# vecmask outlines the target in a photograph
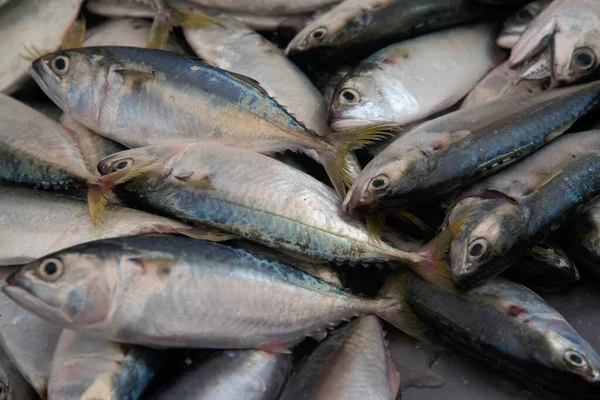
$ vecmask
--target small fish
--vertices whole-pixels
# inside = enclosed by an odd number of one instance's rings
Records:
[[[182,375],[177,377],[171,382],[160,389],[158,393],[151,397],[152,400],[169,400],[173,399],[182,400],[268,400],[277,399],[283,387],[291,369],[292,358],[290,354],[270,353],[258,350],[231,350],[220,352],[207,360],[198,362]]]
[[[136,147],[153,144],[196,141],[217,142],[271,154],[288,150],[303,152],[323,164],[336,190],[342,195],[350,181],[350,167],[345,157],[349,149],[355,149],[395,127],[390,124],[375,124],[323,138],[307,128],[279,104],[255,81],[247,77],[206,65],[195,59],[155,50],[109,46],[64,51],[47,55],[35,61],[30,72],[45,93],[66,112],[92,131],[130,147]]]
[[[450,219],[466,217],[467,221],[452,241],[450,255],[454,279],[460,286],[469,287],[498,274],[510,266],[541,239],[555,230],[568,218],[576,213],[579,207],[585,205],[600,193],[600,180],[597,175],[597,168],[600,164],[600,139],[599,130],[569,134],[560,138],[511,167],[476,184],[465,191],[463,197],[451,212]]]
[[[2,155],[0,159],[0,182],[5,183],[25,185],[35,187],[58,187],[87,186],[89,190],[88,195],[91,216],[95,216],[94,210],[98,208],[101,203],[98,171],[91,163],[94,159],[88,159],[83,152],[81,137],[76,133],[13,98],[0,94],[0,151]]]
[[[351,213],[365,212],[371,213],[417,202],[470,184],[505,167],[529,154],[562,134],[580,117],[593,107],[600,96],[600,80],[588,84],[500,99],[476,107],[459,110],[425,123],[403,134],[372,160],[363,170],[344,200],[343,208]]]
[[[0,54],[4,55],[0,59],[0,93],[10,94],[18,89],[28,78],[29,59],[37,57],[45,52],[58,50],[73,26],[83,0],[56,0],[50,1],[28,0],[20,0],[18,1],[11,1],[3,6],[0,15]]]
[[[561,315],[536,294],[522,286],[502,278],[496,278],[466,292],[454,293],[440,288],[412,274],[406,288],[406,298],[413,311],[426,322],[429,327],[451,343],[470,350],[492,365],[496,365],[528,382],[534,382],[569,396],[597,398],[600,393],[600,356],[573,328]]]
[[[339,84],[334,93],[329,111],[329,119],[332,129],[339,130],[375,122],[390,121],[405,124],[420,120],[450,107],[466,95],[500,60],[494,43],[495,35],[494,28],[489,24],[453,28],[433,33],[397,43],[380,50],[359,63]]]
[[[286,53],[291,56],[319,49],[325,55],[333,52],[335,59],[339,54],[343,58],[362,59],[370,53],[398,41],[483,17],[486,12],[486,7],[473,2],[462,0],[365,0],[346,0],[314,20],[298,33],[287,46]]]
[[[19,272],[10,276],[2,290],[16,303],[39,316],[60,326],[111,341],[157,347],[202,347],[226,349],[253,348],[274,352],[286,352],[288,347],[309,336],[323,338],[327,327],[354,316],[375,313],[386,315],[396,312],[397,300],[392,298],[369,299],[352,295],[291,267],[254,256],[241,250],[194,239],[152,236],[109,239],[80,245],[47,256],[27,265]]]
[[[498,37],[496,44],[500,47],[507,49],[512,49],[518,41],[521,36],[525,31],[530,23],[551,3],[551,0],[538,0],[530,2],[524,6],[504,22],[503,28]]]
[[[289,379],[281,396],[280,400],[307,400],[311,399],[332,400],[342,399],[349,400],[375,399],[380,400],[394,400],[399,390],[400,378],[389,355],[385,333],[378,318],[373,315],[367,315],[351,322],[335,331],[315,349]]]
[[[558,0],[553,2],[532,21],[513,48],[509,60],[509,66],[513,67],[524,62],[534,56],[546,47],[550,50],[552,63],[551,65],[553,86],[574,82],[595,72],[600,62],[600,3],[594,0]]]
[[[594,201],[578,216],[568,223],[565,236],[567,237],[566,244],[566,249],[569,255],[573,257],[578,266],[580,266],[593,275],[596,279],[600,279],[600,201]]]
[[[16,366],[12,364],[4,350],[0,347],[0,399],[5,400],[34,400],[37,398],[35,392],[22,375]]]
[[[529,93],[539,92],[544,89],[543,84],[537,81],[532,81],[520,79],[518,70],[509,68],[507,62],[504,62],[491,71],[470,91],[461,104],[461,109],[473,107],[502,98],[509,97],[513,97]]]
[[[549,239],[547,239],[539,243],[531,250],[527,253],[526,257],[533,260],[543,263],[558,271],[564,271],[565,276],[571,276],[572,282],[579,281],[579,275],[575,266],[562,248],[556,243]]]
[[[560,265],[554,264],[552,265],[542,261],[537,260],[529,255],[534,253],[537,247],[527,254],[528,255],[522,258],[511,267],[505,271],[504,276],[510,279],[532,288],[537,291],[544,292],[554,292],[568,288],[574,283],[580,280],[578,268],[566,258],[567,263],[563,263]]]
[[[90,337],[64,328],[61,334],[52,358],[51,369],[48,386],[48,399],[94,399],[117,400],[126,399],[137,400],[158,370],[160,364],[164,359],[164,353],[152,349],[110,342]]]

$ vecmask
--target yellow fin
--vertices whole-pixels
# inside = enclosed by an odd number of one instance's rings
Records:
[[[398,210],[394,215],[400,219],[405,220],[411,223],[416,226],[422,231],[431,232],[432,230],[423,220],[419,218],[415,215],[406,210]]]
[[[64,40],[61,49],[70,49],[83,47],[84,40],[86,31],[86,22],[83,18],[75,22],[68,33]]]
[[[558,170],[545,174],[539,174],[538,176],[538,180],[535,185],[529,188],[525,195],[528,195],[534,193],[560,175],[563,171],[562,170]]]
[[[370,216],[366,217],[366,224],[369,235],[375,239],[379,240],[381,238],[385,221],[385,218],[382,214],[377,216]]]
[[[167,258],[141,258],[130,258],[129,260],[137,264],[141,269],[143,274],[154,272],[158,275],[166,276],[170,274],[172,269],[177,263],[175,260]]]
[[[219,242],[237,239],[238,237],[234,235],[213,231],[200,229],[198,228],[194,228],[189,230],[183,230],[179,232],[181,234],[191,238],[215,242]]]
[[[187,183],[196,187],[203,190],[213,190],[215,189],[209,177],[207,176],[202,176],[193,172],[183,173],[173,177],[183,182]]]
[[[178,26],[194,27],[199,28],[209,24],[211,25],[224,26],[221,22],[214,18],[199,12],[160,6],[157,11],[153,22],[147,47],[153,49],[161,49],[168,39],[168,35],[172,28]]]

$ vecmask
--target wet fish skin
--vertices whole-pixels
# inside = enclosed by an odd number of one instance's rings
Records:
[[[433,195],[438,195],[472,183],[507,166],[537,149],[561,134],[582,115],[589,111],[596,103],[600,95],[600,80],[583,85],[502,99],[475,108],[460,110],[421,125],[398,138],[365,167],[344,200],[343,208],[350,212],[383,210],[420,201]],[[490,114],[493,107],[502,112]]]
[[[164,387],[150,399],[154,400],[167,399],[194,400],[269,400],[278,398],[291,369],[291,354],[270,353],[259,350],[231,350],[221,352],[205,361],[200,361],[189,370]]]
[[[551,0],[536,0],[528,3],[505,21],[502,30],[499,35],[496,43],[500,47],[508,49],[512,49],[518,41],[521,36],[525,31],[530,23],[551,3]]]
[[[565,240],[566,245],[566,249],[569,255],[574,258],[576,263],[587,271],[591,273],[596,279],[600,279],[600,201],[593,201],[582,214],[576,217],[573,221],[568,223],[566,229],[568,240]]]
[[[27,263],[45,255],[82,243],[95,240],[125,236],[159,233],[187,234],[195,236],[195,230],[191,227],[175,221],[140,211],[114,205],[104,211],[101,224],[90,221],[87,202],[76,198],[22,188],[0,186],[0,207],[3,211],[0,221],[0,265],[11,265]]]
[[[51,370],[48,387],[48,399],[75,399],[94,398],[112,400],[128,399],[135,400],[140,398],[141,394],[157,371],[160,363],[164,360],[164,354],[159,351],[138,346],[124,345],[98,339],[76,332],[64,329],[61,334],[53,355]]]
[[[0,61],[0,93],[9,94],[17,90],[28,77],[27,72],[30,62],[25,58],[30,55],[27,51],[53,51],[57,50],[68,33],[78,14],[83,0],[58,0],[49,2],[37,0],[23,0],[19,1],[12,1],[3,6],[0,16],[0,52],[4,55]]]
[[[413,310],[444,338],[477,354],[489,362],[499,364],[509,372],[571,396],[596,398],[600,392],[600,357],[594,350],[569,324],[562,316],[534,293],[522,286],[502,278],[493,279],[480,286],[459,294],[450,293],[431,284],[413,274],[407,285],[407,300]]]
[[[286,53],[290,56],[320,49],[324,55],[331,51],[348,57],[348,49],[352,49],[351,54],[352,58],[358,60],[365,57],[371,52],[400,40],[477,19],[485,15],[485,7],[469,1],[387,0],[346,0],[314,20],[301,30],[286,48]]]
[[[275,352],[285,352],[287,347],[310,335],[322,337],[327,326],[357,315],[391,311],[398,305],[395,299],[366,299],[349,294],[291,267],[252,256],[244,251],[208,242],[185,238],[156,236],[111,239],[80,245],[51,255],[29,264],[7,279],[8,285],[3,288],[4,293],[21,306],[37,315],[61,326],[107,340],[156,347],[260,348]]]
[[[566,289],[576,282],[580,279],[578,268],[571,262],[563,267],[553,266],[530,257],[526,256],[519,260],[510,268],[505,271],[504,276],[516,282],[521,283],[533,289],[537,292],[554,292]]]
[[[405,124],[417,121],[448,108],[465,96],[489,70],[497,64],[501,56],[494,45],[495,29],[490,23],[471,26],[459,27],[433,33],[393,44],[378,51],[361,62],[346,75],[335,90],[329,110],[329,119],[332,129],[339,130],[374,122],[389,121]],[[429,79],[433,75],[436,79]]]
[[[600,137],[597,130],[565,135],[511,167],[480,182],[465,191],[463,199],[478,211],[467,214],[468,222],[453,240],[450,250],[453,275],[456,283],[464,287],[470,287],[495,275],[509,267],[517,258],[525,253],[538,241],[548,235],[600,193],[600,181],[595,175],[600,157]],[[476,204],[488,201],[485,197],[494,196],[495,208],[487,213],[481,212]]]
[[[390,400],[395,399],[399,389],[400,378],[390,358],[382,326],[377,317],[373,315],[367,315],[351,322],[335,331],[310,354],[308,358],[290,378],[280,398],[281,400],[336,399],[367,399]]]
[[[600,5],[595,0],[562,0],[552,2],[528,27],[512,50],[508,65],[513,67],[527,60],[549,45],[552,56],[552,73],[553,85],[571,83],[595,72],[599,64],[600,50],[599,40],[600,36]]]

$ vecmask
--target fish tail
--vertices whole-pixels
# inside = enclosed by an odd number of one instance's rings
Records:
[[[328,149],[320,152],[319,157],[335,189],[343,198],[346,193],[346,188],[352,186],[352,169],[347,155],[352,151],[391,135],[400,125],[393,123],[374,123],[333,133],[327,136],[327,140],[334,145],[334,150]]]
[[[182,9],[176,9],[166,5],[161,2],[157,9],[151,29],[150,35],[147,47],[153,49],[161,49],[163,45],[167,42],[169,32],[175,27],[190,27],[201,28],[210,25],[215,25],[223,27],[222,23],[216,19],[205,14],[199,12]]]
[[[384,298],[390,298],[396,301],[396,306],[376,313],[377,316],[414,338],[423,342],[429,343],[430,341],[427,335],[428,328],[425,324],[413,311],[407,301],[406,296],[407,285],[411,272],[410,270],[404,270],[393,273],[387,280],[379,292],[377,297]]]
[[[83,47],[84,40],[86,31],[86,23],[85,19],[81,18],[81,19],[76,20],[63,40],[62,44],[61,49],[70,49]]]

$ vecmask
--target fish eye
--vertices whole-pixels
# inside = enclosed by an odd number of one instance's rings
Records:
[[[54,72],[59,75],[63,75],[67,73],[70,67],[70,62],[69,58],[61,55],[54,58],[51,63],[51,67]]]
[[[358,104],[360,100],[360,96],[358,92],[356,90],[348,88],[344,88],[340,93],[339,98],[341,103],[346,104]]]
[[[123,159],[115,161],[111,164],[110,168],[110,172],[114,172],[126,169],[130,167],[134,163],[133,159],[127,158],[129,159]]]
[[[311,32],[310,33],[309,35],[311,39],[318,41],[322,40],[325,36],[327,32],[327,29],[323,27],[319,27]]]
[[[370,181],[369,185],[370,189],[377,191],[382,190],[388,187],[390,183],[390,179],[385,175],[378,175]]]
[[[516,15],[518,21],[527,22],[529,22],[532,18],[533,20],[533,16],[529,10],[525,8],[524,8],[520,10],[519,10]]]
[[[564,357],[567,362],[574,367],[578,368],[582,368],[586,366],[587,366],[587,362],[584,356],[577,352],[573,350],[569,350],[565,352]]]
[[[583,47],[585,48],[579,48],[574,51],[573,56],[573,67],[578,70],[584,72],[589,70],[595,66],[596,62],[596,56],[593,50]]]
[[[5,384],[1,382],[0,383],[0,400],[5,400],[8,398],[9,390],[8,386]]]
[[[39,266],[38,269],[39,274],[44,280],[52,282],[55,281],[62,276],[64,270],[64,266],[61,260],[57,258],[49,258],[42,261]]]
[[[475,258],[484,258],[488,253],[490,246],[491,248],[489,241],[484,238],[477,238],[470,243],[468,247],[468,253],[470,257]]]

